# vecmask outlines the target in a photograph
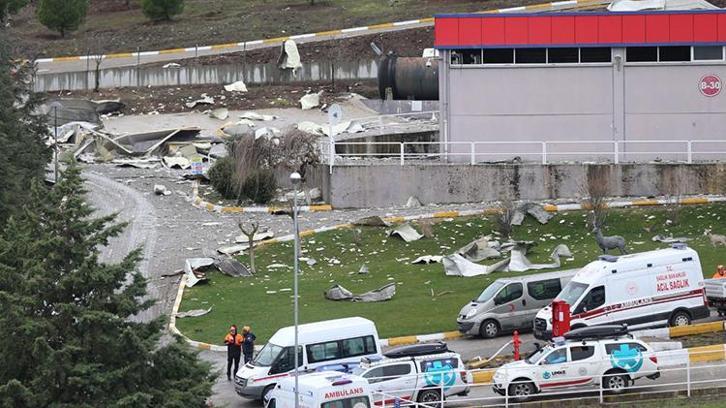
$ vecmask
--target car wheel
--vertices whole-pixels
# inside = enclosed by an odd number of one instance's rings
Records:
[[[440,402],[440,394],[438,390],[432,389],[425,389],[419,393],[417,398],[417,402],[422,403],[436,403]]]
[[[494,320],[487,320],[482,322],[480,326],[479,332],[481,337],[486,338],[494,338],[499,334],[500,330],[499,324]]]
[[[628,386],[630,380],[627,375],[617,374],[606,374],[604,388],[614,393],[620,393],[624,391]]]
[[[683,311],[677,311],[671,318],[670,324],[672,327],[685,326],[690,325],[691,323],[691,318],[689,314]]]
[[[509,387],[508,395],[514,398],[519,401],[524,401],[528,399],[531,395],[535,393],[534,385],[530,382],[520,381],[515,380]]]
[[[264,404],[267,398],[266,398],[269,393],[274,389],[275,385],[275,383],[264,388],[261,395],[261,399],[263,403]]]

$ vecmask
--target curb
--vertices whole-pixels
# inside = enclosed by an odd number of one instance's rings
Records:
[[[714,322],[671,328],[652,329],[640,331],[641,335],[669,338],[709,332],[726,330],[726,322]],[[483,209],[458,211],[445,211],[409,216],[396,216],[383,218],[383,220],[392,223],[398,223],[423,219],[452,218],[470,216],[494,214],[501,210],[492,207]],[[457,330],[438,333],[395,337],[387,339],[380,339],[378,343],[384,346],[394,346],[412,344],[420,342],[440,340],[449,340],[463,337]],[[225,347],[196,341],[190,339],[181,333],[175,326],[175,316],[179,309],[185,286],[186,277],[183,277],[180,283],[173,309],[169,327],[172,332],[181,336],[192,346],[203,350],[226,351]],[[666,199],[646,199],[648,200],[611,201],[606,204],[610,208],[666,205],[674,201]],[[711,196],[707,197],[686,197],[677,201],[683,205],[695,205],[722,202],[726,202],[726,196]],[[353,223],[345,223],[313,229],[300,231],[300,237],[311,236],[318,233],[354,227]],[[573,203],[560,205],[544,204],[544,209],[549,212],[555,212],[588,209],[586,204]],[[262,241],[256,245],[260,246],[286,242],[294,240],[294,234],[283,236]],[[193,196],[199,198],[197,194],[197,186],[195,182],[193,189]],[[255,208],[270,208],[268,207],[251,207]],[[231,208],[229,207],[216,206],[222,208]]]
[[[118,53],[98,55],[57,57],[36,59],[35,63],[55,63],[79,61],[84,61],[88,59],[114,59],[173,54],[189,54],[196,55],[198,51],[221,50],[228,49],[241,48],[245,49],[251,46],[280,44],[289,39],[294,40],[318,37],[328,37],[355,32],[362,32],[410,26],[420,24],[428,26],[434,24],[434,17],[418,19],[380,24],[296,35],[251,41],[182,48],[167,49],[151,51]],[[609,3],[609,1],[601,0],[571,0],[537,4],[525,6],[482,11],[478,13],[503,13],[549,11],[563,10]]]
[[[286,211],[289,211],[287,207],[269,207],[255,206],[251,207],[223,206],[214,204],[203,200],[198,194],[198,183],[194,182],[192,189],[192,204],[194,207],[217,213],[226,214],[253,213],[267,213],[274,214]],[[325,204],[317,204],[319,205],[301,206],[298,207],[300,212],[321,212],[332,211],[332,206]]]

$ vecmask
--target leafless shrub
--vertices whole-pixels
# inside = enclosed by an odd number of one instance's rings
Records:
[[[430,238],[428,239],[434,238],[435,235],[434,232],[432,223],[429,221],[424,221],[420,223],[420,226],[421,232],[425,238]]]
[[[588,219],[588,228],[601,228],[606,225],[609,209],[607,205],[607,199],[610,194],[609,179],[606,167],[596,167],[592,166],[588,168],[587,175],[581,186],[581,193],[585,198],[584,206],[590,211]]]
[[[499,210],[495,215],[495,225],[497,230],[503,238],[511,238],[513,227],[512,223],[516,210],[515,202],[510,197],[503,197],[500,199]]]
[[[664,180],[663,191],[666,204],[664,207],[666,218],[666,225],[673,226],[678,225],[682,208],[681,201],[681,197],[683,193],[681,174],[677,172]]]

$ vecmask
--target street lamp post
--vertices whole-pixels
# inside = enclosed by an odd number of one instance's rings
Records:
[[[298,222],[298,207],[297,203],[298,189],[301,182],[301,175],[297,172],[293,172],[289,177],[294,189],[292,214],[293,216],[294,238],[294,295],[294,347],[293,351],[294,355],[294,408],[299,408],[299,393],[298,378],[299,374],[298,347],[298,331],[299,317],[298,284],[300,248]]]
[[[58,107],[57,104],[53,104],[54,120],[54,177],[54,184],[57,184],[58,180],[58,157],[59,153],[58,138],[58,120],[57,111]]]

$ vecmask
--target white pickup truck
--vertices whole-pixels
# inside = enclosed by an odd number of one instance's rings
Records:
[[[709,305],[717,310],[720,316],[726,315],[726,279],[704,279],[705,288],[705,292]]]

